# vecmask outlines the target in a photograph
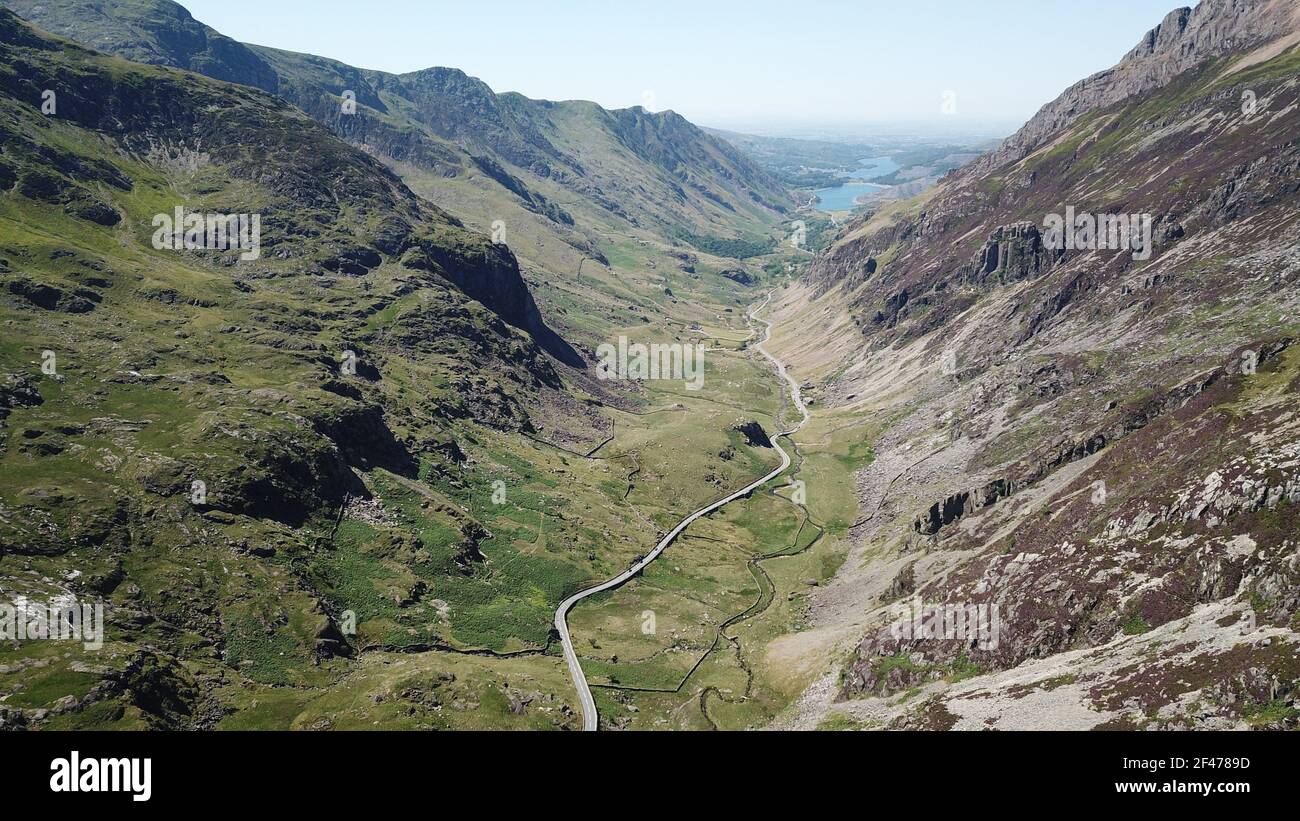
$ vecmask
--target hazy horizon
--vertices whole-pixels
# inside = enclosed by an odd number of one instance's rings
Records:
[[[486,82],[493,90],[552,100],[589,99],[611,109],[642,105],[653,111],[672,110],[703,126],[758,132],[906,127],[1004,137],[1075,81],[1113,65],[1178,4],[1172,0],[1100,0],[1086,16],[1073,4],[1035,0],[1002,0],[956,9],[928,0],[906,4],[828,0],[792,7],[771,2],[694,4],[672,0],[649,7],[616,7],[579,1],[548,8],[506,0],[490,6],[393,0],[363,4],[341,0],[288,0],[272,5],[241,0],[192,0],[182,3],[200,21],[237,40],[339,60],[361,68],[403,73],[438,66],[457,68]],[[538,59],[537,43],[547,43],[546,60]]]
[[[1024,121],[985,122],[932,120],[926,121],[826,122],[813,120],[739,119],[725,122],[694,120],[697,125],[714,130],[759,136],[840,142],[851,142],[894,139],[924,139],[942,141],[1000,140],[1019,129]]]

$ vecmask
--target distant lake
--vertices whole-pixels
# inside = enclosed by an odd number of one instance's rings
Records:
[[[838,186],[818,190],[813,193],[820,199],[815,208],[824,211],[835,211],[850,210],[855,207],[854,199],[866,193],[880,190],[889,187],[868,182],[847,182]],[[867,180],[887,176],[899,170],[900,166],[887,156],[861,160],[862,166],[843,175],[848,179]]]

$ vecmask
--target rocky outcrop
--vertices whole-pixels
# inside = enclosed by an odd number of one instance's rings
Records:
[[[772,448],[772,443],[768,435],[759,422],[751,420],[736,425],[732,429],[741,433],[745,438],[747,444],[752,447],[757,447]]]
[[[910,295],[905,287],[896,293],[889,295],[884,301],[883,306],[872,315],[871,324],[891,328],[897,325],[900,317],[908,304]]]
[[[482,552],[480,546],[481,541],[492,539],[492,534],[476,522],[470,521],[463,525],[461,531],[463,538],[456,546],[453,560],[463,573],[472,574],[476,566],[481,565],[487,562],[487,558]]]
[[[8,281],[7,286],[9,293],[42,310],[76,314],[92,312],[102,300],[102,295],[92,289],[78,288],[68,291],[53,285],[35,282],[25,277],[16,277]]]
[[[3,431],[5,423],[12,411],[17,408],[39,406],[43,400],[32,378],[23,374],[7,373],[0,376],[0,431]]]
[[[719,275],[747,287],[756,284],[759,280],[751,273],[743,269],[735,268],[730,268],[719,272]]]
[[[1045,272],[1063,256],[1064,251],[1045,248],[1039,227],[1031,223],[1018,223],[997,228],[976,254],[969,267],[960,277],[959,282],[964,286],[983,287],[989,284],[1007,284],[1033,277]]]
[[[953,494],[931,506],[927,513],[913,521],[913,530],[922,536],[931,536],[938,533],[941,529],[968,515],[990,506],[1015,492],[1016,488],[1014,483],[1006,479],[996,479],[976,489]]]

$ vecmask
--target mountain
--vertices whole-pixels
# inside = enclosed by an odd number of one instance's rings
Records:
[[[477,169],[457,179],[350,143],[277,94],[169,66],[133,62],[60,39],[0,8],[0,470],[0,588],[8,602],[95,601],[105,608],[105,646],[33,641],[0,643],[0,728],[573,728],[582,720],[565,664],[554,649],[554,607],[581,587],[616,574],[652,548],[663,524],[772,468],[773,452],[737,431],[736,407],[763,408],[756,422],[770,429],[781,397],[743,341],[756,271],[629,224],[570,192],[575,227],[520,181],[526,173],[559,191],[594,180],[629,180],[653,163],[724,167],[731,151],[692,141],[695,128],[675,117],[485,95],[499,128],[481,127],[470,150],[401,120],[416,145]],[[578,349],[622,335],[695,344],[712,335],[708,369],[728,395],[599,382]],[[180,16],[143,16],[119,38],[146,27],[132,54],[159,62],[240,65],[247,55]],[[547,275],[559,236],[541,224],[591,233],[610,254],[607,267],[588,249],[564,275]],[[509,241],[497,241],[413,191],[394,169],[474,214],[506,214]],[[404,78],[404,96],[473,97],[485,88],[454,71]],[[590,119],[618,137],[618,157],[579,143]],[[494,156],[550,162],[554,183]],[[675,185],[713,214],[727,208],[699,195],[686,174]],[[768,231],[772,216],[756,204],[737,223]],[[532,239],[545,254],[523,262],[513,250]],[[722,588],[706,593],[730,608],[740,597]],[[576,178],[591,156],[612,163]],[[664,175],[635,184],[666,191]],[[83,18],[116,27],[124,15]],[[547,111],[547,134],[529,125]]]
[[[552,220],[554,231],[583,248],[590,239],[574,231],[569,208],[588,209],[594,217],[666,232],[733,237],[738,230],[758,232],[793,204],[782,186],[730,145],[712,137],[672,112],[651,113],[639,108],[609,111],[591,103],[538,101],[513,93],[497,94],[484,83],[452,68],[432,68],[401,75],[358,69],[329,59],[237,43],[195,20],[180,6],[167,0],[67,0],[56,2],[5,1],[5,5],[47,30],[128,59],[183,68],[216,78],[250,85],[286,98],[342,137],[384,157],[435,175],[443,189],[450,182],[483,174],[511,193],[513,202]],[[344,113],[344,94],[355,94],[355,113]],[[432,188],[419,192],[447,205]]]
[[[1090,112],[1166,86],[1176,76],[1209,60],[1245,53],[1270,42],[1283,49],[1294,45],[1295,6],[1286,0],[1234,0],[1230,2],[1202,3],[1195,8],[1180,8],[1169,13],[1161,23],[1149,32],[1116,66],[1078,82],[1037,113],[1029,122],[1002,144],[999,150],[981,161],[971,172],[983,172],[1023,158],[1046,140]]]
[[[436,68],[400,75],[360,71],[333,61],[254,46],[282,77],[278,92],[351,141],[379,147],[394,158],[454,176],[478,170],[513,192],[526,206],[545,214],[561,226],[572,225],[572,217],[550,201],[577,195],[583,205],[638,225],[651,215],[650,228],[695,228],[756,210],[771,218],[790,204],[781,186],[729,145],[708,135],[672,112],[653,114],[638,108],[608,111],[592,103],[535,101],[514,93],[496,94],[487,85],[455,69]],[[428,148],[426,144],[457,147],[466,157],[457,169],[419,159]],[[345,91],[357,94],[357,114],[343,114],[340,102]]]
[[[699,301],[682,288],[699,280],[711,294],[730,285],[719,276],[738,267],[732,256],[752,257],[773,251],[791,230],[782,224],[793,201],[783,186],[730,144],[709,135],[672,112],[652,113],[639,108],[611,111],[586,101],[549,102],[493,92],[487,85],[453,68],[434,68],[398,75],[356,68],[327,58],[238,43],[202,24],[171,0],[56,0],[49,2],[3,0],[3,4],[45,29],[134,60],[177,67],[259,88],[289,101],[344,140],[389,166],[418,196],[437,205],[471,229],[499,237],[514,255],[548,325],[573,347],[592,350],[607,340],[602,324],[589,318],[621,315],[669,317],[683,307],[698,313]],[[692,278],[665,292],[665,265]],[[686,328],[695,317],[673,317],[670,324]]]
[[[847,567],[814,603],[814,630],[801,644],[807,654],[851,646],[852,660],[814,692],[836,693],[841,704],[809,694],[812,718],[838,712],[895,727],[1294,727],[1297,713],[1297,571],[1300,433],[1293,418],[1299,384],[1300,222],[1300,8],[1271,0],[1208,0],[1172,13],[1116,66],[1070,88],[994,152],[971,163],[916,199],[882,207],[848,227],[779,305],[777,344],[834,424],[862,429],[874,441],[875,461],[856,476],[861,510]],[[1000,617],[999,637],[934,642],[896,628],[913,595],[924,605]]]
[[[240,82],[275,93],[277,80],[274,71],[247,47],[195,21],[185,9],[175,4],[135,0],[109,4],[88,0],[54,4],[32,3],[5,3],[26,20],[36,18],[51,24],[43,27],[102,52],[117,54],[135,62],[153,65],[178,67],[225,81]]]
[[[69,593],[109,602],[108,649],[71,656],[43,641],[6,649],[0,688],[14,697],[0,711],[0,725],[196,727],[234,710],[216,693],[232,673],[249,683],[283,684],[355,651],[339,626],[342,612],[374,597],[357,578],[395,576],[402,565],[394,556],[344,556],[354,524],[343,511],[402,494],[421,555],[405,559],[432,578],[456,575],[489,535],[478,519],[447,498],[469,473],[461,444],[486,455],[487,441],[522,442],[537,411],[571,403],[555,360],[582,360],[543,324],[511,253],[416,196],[385,165],[339,141],[288,103],[255,89],[106,56],[39,33],[7,10],[0,10],[0,320],[6,328],[0,356],[0,557],[7,597]],[[189,246],[191,224],[165,224],[177,212],[200,215],[198,242],[217,215],[245,215],[240,249]],[[559,585],[571,585],[578,571],[558,560],[547,565]],[[463,583],[481,598],[501,582]],[[543,605],[534,617],[544,638],[550,614]]]

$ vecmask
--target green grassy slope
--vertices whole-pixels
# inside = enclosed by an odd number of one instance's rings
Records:
[[[0,312],[5,327],[0,395],[0,574],[9,596],[64,591],[108,602],[110,642],[104,653],[69,659],[58,645],[6,645],[5,688],[35,708],[72,695],[81,705],[60,718],[62,725],[108,720],[176,726],[208,725],[232,709],[212,688],[230,674],[249,684],[308,686],[365,641],[493,644],[546,639],[546,603],[506,621],[492,614],[506,603],[537,600],[533,579],[549,579],[543,596],[558,597],[584,575],[564,558],[533,560],[527,574],[456,586],[452,624],[438,626],[396,610],[414,589],[439,591],[449,576],[469,576],[489,533],[468,512],[465,456],[458,446],[531,429],[528,406],[561,386],[555,367],[524,328],[543,329],[511,255],[417,198],[380,164],[339,142],[284,103],[254,90],[108,57],[38,35],[6,11],[0,15],[0,106],[4,136],[0,168]],[[261,214],[262,258],[243,261],[236,252],[156,250],[151,219],[181,206],[190,211]],[[350,519],[335,528],[342,505],[383,497],[396,509],[373,527]],[[50,677],[70,664],[90,670],[41,691],[27,664],[50,665]],[[357,636],[343,636],[337,623],[346,609],[360,614]],[[41,114],[42,90],[56,89],[56,111]],[[166,699],[144,698],[139,675]],[[515,458],[520,474],[542,472]]]
[[[754,417],[770,428],[781,399],[768,371],[744,346],[743,312],[757,291],[718,274],[738,261],[683,251],[604,215],[593,231],[611,264],[588,262],[581,275],[554,280],[416,195],[383,165],[335,138],[295,109],[257,90],[98,54],[43,35],[0,11],[0,325],[0,585],[6,594],[41,599],[65,593],[106,603],[109,641],[100,652],[58,642],[23,642],[0,647],[0,723],[28,727],[573,727],[576,706],[549,627],[556,602],[579,586],[618,573],[678,517],[770,468],[772,453],[745,445],[731,426]],[[710,347],[705,393],[664,382],[618,391],[563,363],[569,349],[546,331],[526,284],[537,288],[557,325],[576,338],[705,341]],[[261,214],[261,257],[153,248],[153,218],[179,206],[191,211]],[[741,539],[715,572],[744,581],[749,547]],[[41,114],[43,90],[56,91],[56,110]],[[537,227],[534,241],[546,248],[554,236]]]

